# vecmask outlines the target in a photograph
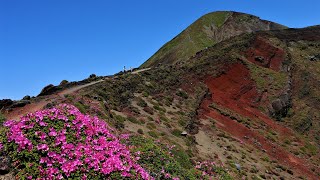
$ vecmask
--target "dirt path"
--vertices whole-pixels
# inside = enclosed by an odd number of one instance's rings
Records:
[[[72,94],[73,93],[86,87],[92,86],[93,85],[104,81],[105,80],[101,80],[93,82],[87,84],[78,86],[68,89],[65,90],[57,94],[61,97],[64,97],[64,95]]]
[[[99,83],[104,81],[104,79],[101,80],[95,81],[90,83],[74,87],[64,90],[56,94],[47,96],[37,102],[32,103],[20,108],[16,108],[12,111],[7,113],[5,113],[6,118],[9,119],[19,120],[21,116],[31,112],[34,112],[41,109],[47,105],[47,104],[55,101],[62,98],[66,98],[63,96],[74,93],[82,89]],[[146,69],[142,69],[132,72],[132,74],[138,74],[142,72],[150,70],[152,68],[144,68]]]
[[[32,103],[20,108],[17,108],[10,112],[5,114],[6,118],[9,119],[19,120],[21,116],[25,115],[25,114],[34,112],[41,109],[47,105],[47,104],[55,101],[59,99],[60,98],[64,98],[65,95],[71,94],[82,89],[104,81],[105,80],[101,80],[93,82],[87,84],[78,86],[68,89],[62,91],[57,94],[47,96],[43,99],[37,102]]]
[[[142,72],[150,70],[152,68],[144,68],[146,69],[141,69],[133,72],[130,74],[138,74]]]

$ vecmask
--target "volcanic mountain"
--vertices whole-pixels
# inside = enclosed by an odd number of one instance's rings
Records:
[[[254,16],[235,12],[216,12],[204,16],[163,47],[136,71],[119,73],[113,76],[97,77],[93,75],[81,82],[65,82],[58,86],[48,86],[42,91],[41,96],[25,100],[31,104],[16,106],[20,102],[2,101],[3,114],[8,118],[16,119],[25,113],[43,108],[49,108],[61,103],[73,104],[83,113],[97,116],[105,121],[119,133],[131,133],[135,138],[126,142],[131,146],[139,149],[142,155],[138,162],[155,177],[164,171],[183,179],[199,179],[199,171],[194,169],[198,161],[214,162],[215,166],[210,175],[218,179],[320,179],[320,155],[319,151],[320,141],[320,34],[320,26],[316,26],[299,29],[287,28],[281,25],[260,19]],[[168,155],[173,158],[167,160]]]
[[[182,32],[162,47],[150,58],[140,67],[144,67],[143,68],[155,66],[159,64],[172,64],[180,62],[190,57],[200,50],[204,49],[222,41],[241,34],[246,33],[265,30],[273,30],[284,29],[288,27],[269,21],[262,20],[258,17],[251,15],[243,13],[227,11],[219,11],[204,15]]]

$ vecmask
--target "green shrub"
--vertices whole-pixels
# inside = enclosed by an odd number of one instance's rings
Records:
[[[185,91],[181,90],[179,90],[176,94],[176,95],[185,99],[188,99],[188,95]]]
[[[151,137],[156,138],[158,138],[158,133],[157,133],[154,131],[149,131],[148,133]]]
[[[65,85],[69,83],[67,80],[62,80],[59,85],[61,86]]]
[[[149,129],[156,129],[156,125],[153,123],[147,123],[146,127]]]
[[[142,129],[138,129],[137,132],[140,134],[144,134],[143,130]]]
[[[182,132],[181,130],[177,129],[173,129],[173,131],[171,133],[175,136],[180,137]]]
[[[6,119],[4,115],[0,112],[0,126],[2,126],[2,125],[5,121]]]
[[[179,125],[183,127],[187,125],[185,124],[187,124],[185,120],[181,119],[178,120]]]
[[[124,123],[126,119],[120,115],[115,115],[114,118],[114,126],[118,129],[123,129],[125,125],[124,124]]]
[[[148,105],[147,104],[143,99],[139,98],[137,105],[141,107],[147,107]]]
[[[153,107],[155,107],[153,108],[160,112],[166,112],[166,109],[162,108],[158,105],[154,105]]]
[[[129,116],[127,119],[131,122],[137,124],[141,124],[141,122],[134,117],[133,116]]]
[[[144,92],[141,94],[145,97],[148,97],[149,95],[149,93],[148,92]]]
[[[144,138],[140,136],[132,136],[129,140],[128,145],[135,147],[132,151],[135,152],[140,152],[140,158],[138,161],[138,163],[143,165],[143,167],[151,172],[155,175],[155,179],[165,179],[164,174],[160,172],[163,170],[167,173],[171,174],[173,178],[174,177],[178,177],[181,179],[188,179],[193,180],[200,179],[199,175],[199,171],[193,168],[189,169],[190,167],[190,158],[180,151],[173,150],[173,153],[175,153],[174,157],[171,156],[168,150],[165,145],[161,146],[160,144],[156,144],[153,140]],[[182,164],[179,163],[184,163]]]
[[[87,109],[88,107],[84,105],[84,104],[80,102],[76,102],[74,105],[80,110],[80,112],[85,114],[87,111]]]
[[[150,116],[148,116],[148,120],[150,121],[154,121],[154,119]]]

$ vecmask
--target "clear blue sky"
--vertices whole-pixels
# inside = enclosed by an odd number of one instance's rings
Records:
[[[123,69],[123,65],[137,67],[141,64],[160,48],[164,43],[170,40],[198,18],[207,13],[219,10],[230,10],[244,12],[256,15],[264,19],[274,21],[292,27],[302,27],[320,24],[320,0],[156,0],[30,0],[0,0],[0,99],[5,98],[20,99],[25,95],[37,95],[43,87],[49,84],[57,84],[64,79],[71,81],[84,79],[92,73],[99,75],[111,75]]]

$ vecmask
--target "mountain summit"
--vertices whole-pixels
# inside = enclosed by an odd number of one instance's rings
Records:
[[[155,66],[159,64],[172,64],[180,62],[192,56],[197,52],[201,50],[214,45],[222,41],[241,34],[246,33],[265,30],[273,30],[286,29],[287,27],[273,22],[260,19],[259,17],[243,13],[236,12],[230,11],[219,11],[210,13],[203,16],[196,21],[181,33],[167,43],[162,47],[150,58],[143,64],[140,66],[144,68]]]

